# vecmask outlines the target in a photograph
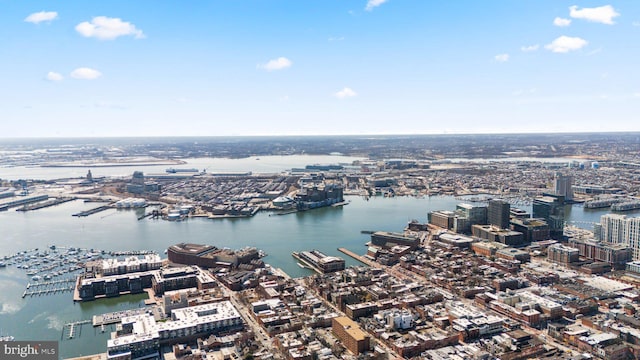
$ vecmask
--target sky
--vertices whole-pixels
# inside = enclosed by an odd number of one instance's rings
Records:
[[[0,0],[0,137],[219,136],[286,135],[339,135],[640,131],[640,1],[478,0],[280,0],[176,1],[156,0],[62,1]]]

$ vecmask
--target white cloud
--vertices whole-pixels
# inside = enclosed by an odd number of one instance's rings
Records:
[[[537,44],[534,45],[524,46],[521,47],[521,51],[526,52],[533,52],[538,50],[539,49],[539,45]]]
[[[578,9],[578,6],[570,6],[570,17],[579,19],[583,19],[588,21],[601,23],[611,25],[615,24],[612,19],[620,15],[611,5],[607,5],[599,7],[591,8],[586,8]]]
[[[367,4],[365,8],[366,11],[372,11],[373,9],[374,8],[379,6],[388,1],[386,0],[368,0]]]
[[[344,99],[357,96],[357,94],[355,91],[348,87],[346,87],[341,90],[335,93],[334,96],[340,99]]]
[[[549,44],[545,45],[545,48],[553,52],[558,53],[566,53],[572,51],[578,50],[587,45],[588,43],[587,41],[581,38],[577,37],[560,36],[554,40]]]
[[[145,36],[142,30],[137,29],[136,26],[128,22],[123,21],[118,18],[111,18],[103,16],[93,17],[92,22],[82,22],[75,27],[76,31],[85,37],[94,37],[103,40],[112,40],[117,38],[117,37],[130,35],[138,39],[144,38]]]
[[[635,92],[637,93],[633,93],[633,96],[637,98],[640,98],[640,92]]]
[[[265,64],[259,65],[258,64],[258,68],[260,68],[264,69],[268,71],[280,70],[291,67],[293,63],[292,62],[292,61],[284,57],[279,57],[279,58],[271,60]]]
[[[570,25],[571,23],[571,19],[567,19],[558,17],[556,17],[553,22],[554,25],[560,27],[566,27]]]
[[[84,80],[93,80],[98,78],[102,76],[102,73],[94,69],[83,67],[82,68],[78,68],[74,70],[70,74],[72,78]]]
[[[42,12],[33,13],[28,16],[23,21],[28,22],[36,24],[47,21],[49,22],[57,18],[58,17],[58,13],[54,11],[40,11]]]
[[[345,39],[342,35],[341,37],[329,37],[328,40],[330,42],[339,41],[343,41]]]
[[[48,72],[46,76],[46,79],[50,81],[54,81],[55,82],[63,80],[64,78],[60,73],[54,72]]]
[[[509,59],[509,54],[499,54],[494,57],[495,61],[500,62],[507,62]]]
[[[640,21],[634,21],[633,23],[632,21],[632,26],[636,27],[640,27]]]

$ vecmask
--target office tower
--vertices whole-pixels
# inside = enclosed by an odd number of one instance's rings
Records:
[[[496,226],[502,229],[509,229],[510,209],[510,205],[508,202],[501,200],[490,200],[488,207],[488,224]]]
[[[573,188],[572,190],[573,177],[569,175],[564,175],[558,171],[555,175],[554,190],[555,195],[565,196],[564,197],[566,201],[573,201]]]
[[[565,221],[564,216],[565,213],[564,208],[565,205],[563,196],[552,194],[545,194],[542,196],[534,199],[532,204],[533,216],[535,218],[541,218],[545,220],[549,226],[550,237],[557,240],[562,239]]]
[[[479,224],[487,224],[487,206],[479,206],[465,203],[461,203],[456,206],[456,212],[469,219],[470,225]]]

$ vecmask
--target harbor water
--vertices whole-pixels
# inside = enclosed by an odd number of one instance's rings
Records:
[[[252,218],[215,220],[198,218],[177,222],[149,219],[137,221],[143,210],[109,210],[81,218],[70,216],[75,213],[92,208],[96,204],[73,201],[53,207],[30,212],[11,211],[0,213],[0,235],[2,243],[0,258],[24,250],[37,248],[44,249],[52,245],[110,251],[133,250],[153,250],[161,254],[170,245],[181,242],[203,243],[219,247],[240,248],[253,245],[267,253],[264,261],[296,277],[310,275],[311,271],[300,267],[291,255],[293,251],[317,249],[328,254],[345,257],[336,249],[340,246],[359,254],[366,253],[365,244],[371,236],[361,231],[402,231],[408,221],[415,219],[424,223],[428,211],[454,208],[460,201],[450,197],[429,197],[421,198],[399,197],[392,198],[376,197],[368,199],[353,196],[345,198],[351,202],[345,207],[330,207],[279,216],[263,211]],[[31,277],[13,265],[0,269],[0,332],[14,336],[18,340],[60,340],[60,356],[67,357],[104,352],[109,334],[114,329],[112,325],[105,326],[104,331],[89,324],[75,327],[73,339],[68,339],[66,323],[91,319],[93,315],[144,306],[145,294],[75,304],[69,292],[45,296],[21,297]],[[567,209],[567,220],[588,229],[606,210],[588,210],[576,205]],[[346,257],[347,265],[358,264],[355,260]]]

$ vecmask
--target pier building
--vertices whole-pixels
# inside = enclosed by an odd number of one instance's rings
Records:
[[[160,346],[174,344],[180,341],[192,340],[199,336],[207,336],[213,334],[227,333],[242,330],[244,326],[240,314],[230,301],[224,301],[208,304],[171,310],[171,317],[169,321],[156,322],[152,315],[146,314],[124,317],[118,325],[117,330],[107,342],[107,359],[114,360],[128,360],[154,358],[160,358]]]
[[[191,265],[195,265],[206,268],[223,267],[234,268],[241,264],[245,264],[255,260],[259,259],[260,255],[257,249],[251,247],[239,250],[224,249],[220,249],[214,246],[198,244],[181,243],[168,247],[167,252],[168,258],[170,262],[178,264]]]
[[[122,274],[137,272],[141,272],[160,269],[162,265],[162,260],[158,254],[149,254],[141,258],[134,256],[128,257],[123,260],[119,260],[115,258],[107,259],[102,260],[100,271],[103,276],[121,275]]]
[[[322,273],[327,273],[344,270],[345,268],[345,260],[341,258],[333,256],[329,256],[323,253],[318,250],[295,252],[292,255],[297,259],[312,267],[315,271]]]
[[[97,298],[114,297],[129,293],[140,293],[149,288],[153,289],[156,295],[162,295],[165,291],[176,290],[194,287],[201,289],[206,289],[215,286],[215,282],[213,278],[195,266],[186,266],[188,267],[170,268],[166,268],[157,270],[137,272],[92,278],[88,278],[80,279],[78,283],[78,297],[73,300],[79,301],[89,301]]]
[[[386,232],[384,231],[378,231],[371,234],[371,243],[374,245],[385,248],[391,248],[396,245],[400,245],[409,246],[413,251],[419,246],[420,242],[419,238],[412,236],[407,236],[401,233]]]

